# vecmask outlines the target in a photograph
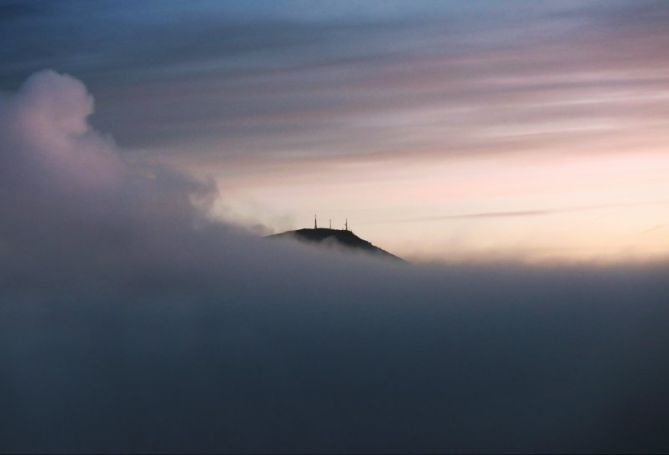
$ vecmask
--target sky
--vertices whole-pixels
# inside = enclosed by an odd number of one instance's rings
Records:
[[[0,35],[3,41],[0,89],[11,93],[33,72],[48,68],[83,80],[97,101],[91,124],[115,139],[127,161],[161,163],[216,183],[221,191],[212,212],[219,218],[269,233],[309,226],[317,213],[323,225],[342,226],[347,217],[354,232],[393,252],[413,259],[447,261],[511,258],[518,260],[621,261],[657,259],[669,255],[669,156],[667,152],[669,99],[669,5],[661,1],[460,2],[422,1],[272,1],[236,2],[104,1],[3,1],[0,7]]]
[[[365,3],[0,1],[0,448],[1,453],[389,453],[568,453],[669,453],[668,264],[663,255],[666,154],[662,151],[664,3]],[[354,231],[392,252],[423,261],[400,262],[265,237],[257,234],[311,223],[315,205],[323,218],[348,219]]]

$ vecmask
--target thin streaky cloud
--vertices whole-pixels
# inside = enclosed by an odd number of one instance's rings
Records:
[[[539,209],[508,211],[494,211],[434,216],[428,217],[422,217],[408,218],[393,220],[393,222],[412,222],[435,221],[454,219],[505,218],[547,216],[568,213],[603,210],[615,208],[628,207],[669,204],[669,200],[657,200],[655,201],[648,201],[624,203],[614,203],[554,209]],[[657,226],[650,230],[657,229],[662,226]]]

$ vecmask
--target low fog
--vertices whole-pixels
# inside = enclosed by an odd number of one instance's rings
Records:
[[[209,218],[208,210],[219,195],[215,186],[162,167],[126,162],[111,138],[88,126],[94,101],[80,80],[47,70],[29,77],[17,92],[0,97],[0,452],[144,451],[327,452],[352,451],[669,451],[669,367],[666,362],[669,339],[667,264],[596,266],[525,266],[516,264],[408,265],[261,238]]]

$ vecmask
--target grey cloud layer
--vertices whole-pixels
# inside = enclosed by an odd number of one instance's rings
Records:
[[[494,2],[422,2],[306,4],[301,2],[237,4],[204,1],[188,5],[165,2],[134,4],[71,2],[14,4],[0,26],[6,45],[0,80],[5,88],[13,88],[31,72],[49,65],[86,78],[103,105],[92,121],[126,146],[168,150],[192,165],[234,162],[242,157],[259,161],[383,155],[404,158],[420,155],[444,157],[473,153],[503,153],[520,150],[541,153],[548,144],[579,141],[595,149],[603,142],[616,144],[616,134],[631,124],[637,130],[623,132],[628,141],[641,145],[669,110],[663,92],[666,82],[666,4],[659,2],[563,2],[548,6],[525,1],[502,7]],[[572,124],[586,121],[602,125],[599,131],[576,130]]]
[[[399,266],[369,259],[326,254],[297,245],[269,242],[207,220],[206,206],[216,188],[162,168],[128,166],[113,143],[87,125],[93,102],[79,81],[49,71],[33,75],[16,94],[0,103],[0,251],[0,452],[198,451],[351,451],[666,451],[669,447],[667,431],[669,369],[666,362],[668,312],[667,265],[603,268],[527,268],[510,265],[468,266]]]

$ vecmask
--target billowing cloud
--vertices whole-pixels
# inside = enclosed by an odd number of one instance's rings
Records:
[[[197,217],[193,203],[205,204],[215,190],[210,184],[193,181],[162,168],[127,168],[112,141],[93,130],[86,121],[93,109],[93,101],[80,81],[45,70],[30,77],[14,96],[4,99],[0,113],[3,148],[0,157],[0,200],[4,214],[0,227],[3,255],[0,265],[3,269],[3,283],[10,284],[16,281],[17,264],[26,264],[29,276],[36,276],[32,267],[51,269],[57,274],[67,275],[70,271],[63,265],[69,264],[83,272],[96,264],[103,268],[116,262],[118,245],[149,241],[158,229],[165,234],[151,241],[155,248],[176,233],[190,227]]]
[[[617,267],[521,267],[508,264],[435,266],[390,264],[362,257],[349,257],[254,237],[209,219],[206,206],[216,189],[164,168],[128,165],[110,139],[93,130],[87,122],[93,103],[80,81],[51,71],[35,74],[0,106],[0,213],[0,451],[61,451],[306,451],[667,451],[669,440],[666,431],[669,372],[665,359],[668,323],[666,265]]]

